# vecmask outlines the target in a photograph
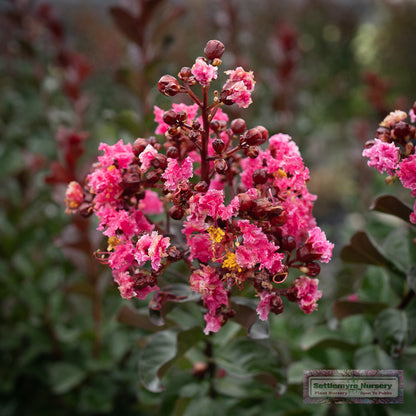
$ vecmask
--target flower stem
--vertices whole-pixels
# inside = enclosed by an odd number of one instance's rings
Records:
[[[209,135],[209,123],[208,96],[209,86],[205,87],[202,87],[203,93],[203,101],[201,111],[202,111],[203,129],[202,133],[201,160],[201,180],[206,182],[209,186],[210,181],[209,172],[208,147]]]

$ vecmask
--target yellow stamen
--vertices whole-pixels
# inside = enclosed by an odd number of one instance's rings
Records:
[[[231,270],[236,270],[239,272],[243,271],[242,270],[239,264],[237,263],[235,253],[231,252],[227,252],[226,255],[226,257],[223,263],[222,268],[227,268]]]
[[[111,251],[111,250],[115,249],[116,246],[120,243],[120,239],[114,236],[112,236],[108,238],[108,244],[107,251]]]
[[[225,235],[225,232],[220,228],[216,228],[212,226],[210,226],[207,230],[210,236],[211,241],[215,243],[220,243]]]
[[[106,169],[109,171],[111,171],[115,169],[116,168],[115,165],[111,165]]]
[[[288,178],[287,177],[287,173],[284,170],[280,169],[278,169],[277,174],[278,178],[280,179],[284,177]]]

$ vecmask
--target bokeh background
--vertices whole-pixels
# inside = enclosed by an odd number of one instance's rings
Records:
[[[400,356],[372,349],[374,316],[352,316],[341,321],[333,312],[334,300],[351,295],[395,305],[401,300],[391,289],[386,271],[342,263],[339,253],[355,231],[366,228],[379,240],[393,230],[404,237],[403,224],[368,209],[377,194],[391,192],[411,202],[410,196],[397,185],[387,189],[382,176],[368,168],[361,154],[365,141],[372,138],[379,122],[393,109],[409,110],[416,98],[416,2],[412,0],[216,0],[59,0],[52,1],[6,0],[0,1],[0,294],[1,298],[0,345],[0,415],[198,415],[211,414],[272,415],[415,414],[415,346],[407,346]],[[98,143],[147,137],[154,131],[153,104],[168,109],[171,101],[157,93],[157,80],[166,73],[175,75],[182,66],[191,66],[209,39],[219,39],[225,44],[224,69],[239,65],[254,71],[257,84],[249,109],[227,108],[230,117],[244,116],[248,125],[264,125],[271,133],[284,132],[294,137],[311,172],[310,191],[318,195],[314,213],[319,224],[335,244],[334,260],[323,268],[320,287],[324,293],[318,312],[306,317],[298,310],[271,319],[268,356],[261,366],[279,369],[282,379],[269,390],[258,386],[258,374],[248,366],[247,351],[251,351],[251,360],[264,353],[264,344],[246,343],[245,335],[236,324],[222,330],[212,341],[224,364],[217,375],[219,396],[209,396],[206,378],[198,373],[198,365],[206,358],[197,347],[178,359],[163,379],[167,389],[160,393],[149,392],[140,381],[137,363],[150,334],[156,332],[153,322],[126,315],[127,305],[111,282],[110,272],[93,259],[92,253],[102,243],[94,221],[66,216],[63,202],[66,183],[77,178],[81,183],[97,153]],[[302,403],[302,370],[314,368],[364,368],[377,351],[381,354],[373,365],[385,368],[407,368],[405,405],[306,405]],[[195,309],[187,307],[173,316],[187,328],[195,323]],[[246,370],[237,383],[227,379],[227,362],[234,362]],[[137,310],[145,308],[145,303],[136,302]],[[332,336],[318,338],[327,330]]]

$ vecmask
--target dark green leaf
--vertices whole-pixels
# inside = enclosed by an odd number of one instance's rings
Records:
[[[49,365],[49,378],[51,386],[53,391],[58,394],[62,394],[66,393],[81,383],[85,378],[87,374],[81,369],[73,364],[67,363],[62,362]]]
[[[233,297],[232,300],[231,307],[235,310],[236,314],[233,318],[233,320],[242,326],[246,330],[249,337],[253,339],[265,339],[269,337],[269,325],[268,321],[261,321],[258,317],[256,310],[257,302],[253,299],[246,298],[240,297]]]
[[[119,310],[116,316],[116,320],[120,322],[125,324],[130,325],[144,329],[150,331],[155,332],[160,330],[159,326],[154,325],[146,314],[139,313],[138,311],[126,305],[122,305]],[[173,325],[173,323],[168,321],[165,325],[169,326]]]
[[[354,234],[350,241],[349,245],[343,247],[340,255],[342,260],[346,262],[370,264],[382,266],[387,266],[389,263],[388,259],[384,255],[377,246],[375,242],[363,231],[359,231]]]
[[[335,301],[333,305],[333,311],[335,316],[339,321],[349,316],[359,314],[378,314],[382,310],[388,307],[388,304],[381,302],[355,301],[351,301],[344,299],[340,299]]]
[[[338,331],[331,330],[326,326],[319,326],[315,327],[308,331],[302,336],[300,344],[303,350],[308,350],[315,347],[322,346],[343,349],[347,350],[351,350],[355,348],[355,340],[346,340],[342,333]]]
[[[412,265],[414,266],[410,266],[408,271],[407,274],[407,282],[409,286],[409,288],[415,292],[416,294],[416,266]]]
[[[406,312],[396,309],[390,308],[381,312],[377,317],[374,324],[375,335],[381,347],[390,355],[397,358],[400,355],[403,348],[406,344],[408,339],[408,326]]]
[[[152,336],[147,344],[142,351],[139,362],[139,373],[140,379],[145,387],[152,392],[160,392],[164,390],[161,380],[166,373],[176,360],[181,357],[192,347],[201,340],[204,336],[200,327],[194,328],[180,332],[169,330],[160,332]]]
[[[386,352],[378,345],[370,345],[359,348],[355,353],[354,356],[354,362],[355,368],[360,369],[395,369],[396,365]]]
[[[392,215],[400,218],[409,223],[410,223],[409,217],[412,212],[411,207],[404,203],[393,195],[384,195],[377,198],[369,209]]]

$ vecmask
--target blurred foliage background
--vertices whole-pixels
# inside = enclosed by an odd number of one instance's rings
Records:
[[[405,274],[416,261],[413,230],[401,220],[367,210],[376,196],[387,191],[410,202],[398,184],[386,190],[383,177],[369,169],[361,155],[364,142],[371,138],[381,119],[392,109],[409,110],[416,97],[416,55],[414,51],[416,5],[413,0],[188,0],[53,1],[5,0],[0,3],[0,203],[0,314],[0,415],[206,415],[215,414],[234,415],[414,415],[416,381],[415,306],[413,297],[403,297],[414,282]],[[263,124],[271,133],[284,132],[294,137],[311,172],[310,191],[318,195],[314,216],[336,246],[332,262],[322,270],[320,287],[324,292],[317,312],[307,316],[295,308],[271,319],[268,339],[250,339],[239,325],[231,322],[215,336],[202,337],[200,308],[193,302],[174,307],[160,328],[147,316],[146,302],[124,302],[112,285],[109,271],[94,260],[92,253],[101,243],[93,221],[65,216],[63,202],[66,183],[73,179],[83,180],[102,140],[111,143],[149,136],[154,129],[153,104],[168,109],[171,102],[157,92],[157,81],[165,72],[175,75],[182,66],[191,66],[209,39],[220,39],[226,46],[224,68],[240,65],[254,71],[257,83],[252,105],[246,110],[229,108],[230,117],[243,116],[250,125]],[[307,405],[302,403],[302,370],[316,368],[392,368],[405,370],[405,403],[401,405]],[[398,263],[393,271],[389,262],[352,259],[356,264],[343,263],[340,253],[355,231],[367,229],[384,257]],[[361,302],[352,307],[347,299]]]

